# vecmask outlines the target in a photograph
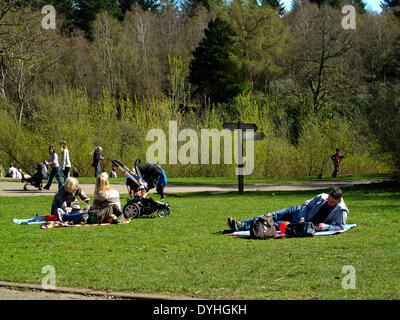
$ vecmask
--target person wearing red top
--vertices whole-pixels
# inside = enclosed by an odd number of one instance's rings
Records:
[[[338,171],[339,173],[339,168],[341,160],[344,158],[344,155],[341,153],[339,148],[337,148],[335,154],[331,156],[331,158],[333,162],[334,167],[334,171],[332,173],[332,177],[337,177]]]

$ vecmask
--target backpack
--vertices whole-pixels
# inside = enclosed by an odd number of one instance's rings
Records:
[[[303,223],[292,223],[288,224],[285,230],[285,233],[286,237],[301,237],[314,236],[315,234],[315,228],[313,223],[311,222],[307,222]]]
[[[250,228],[250,234],[251,238],[255,239],[259,239],[263,240],[275,237],[277,236],[276,227],[275,228],[273,217],[269,216],[262,216],[251,221]]]

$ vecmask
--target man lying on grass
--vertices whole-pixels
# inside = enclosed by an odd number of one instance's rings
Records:
[[[275,212],[262,215],[242,221],[231,217],[228,218],[228,225],[232,231],[249,231],[250,229],[251,221],[263,216],[272,216],[277,230],[282,222],[286,221],[294,223],[312,222],[315,226],[316,230],[320,231],[329,230],[339,230],[344,228],[346,224],[348,209],[342,198],[342,190],[334,186],[328,194],[324,193],[318,195],[312,199],[306,201],[301,205],[289,207]]]

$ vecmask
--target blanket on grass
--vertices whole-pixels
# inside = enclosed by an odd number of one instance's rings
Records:
[[[41,224],[41,228],[44,229],[54,228],[59,227],[69,227],[88,226],[104,226],[111,225],[111,223],[93,224],[74,224],[71,222],[49,221],[44,221],[44,217],[39,216],[34,218],[28,219],[13,219],[13,222],[20,225]],[[122,223],[122,224],[126,224],[130,222],[132,220],[128,219],[125,219]]]
[[[41,225],[41,229],[47,229],[61,227],[80,227],[99,226],[104,226],[113,225],[112,223],[92,224],[74,224],[71,222],[66,222],[54,221],[47,224],[43,224]],[[118,224],[126,224],[131,222],[131,219],[126,219],[122,222]]]
[[[348,223],[350,224],[346,224],[346,225],[343,229],[339,230],[331,231],[317,231],[315,232],[315,236],[322,236],[338,234],[343,233],[357,226],[357,224],[355,223]],[[233,236],[250,237],[250,231],[237,231],[230,234],[231,235]],[[280,231],[277,231],[277,237],[284,237]]]

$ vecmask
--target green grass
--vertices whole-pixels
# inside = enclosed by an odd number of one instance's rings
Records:
[[[323,176],[320,180],[317,176],[295,177],[265,177],[261,178],[249,177],[244,177],[245,184],[250,184],[293,183],[310,182],[333,181],[342,181],[365,180],[386,180],[390,179],[390,174],[358,174],[356,175],[339,175],[336,179],[329,175]],[[174,185],[230,185],[238,183],[238,177],[199,177],[171,178],[167,177],[169,184]],[[125,177],[119,177],[117,178],[108,178],[110,184],[125,184]],[[94,184],[96,179],[93,177],[79,177],[78,179],[79,183],[87,183]],[[20,181],[20,179],[0,178],[0,181]]]
[[[227,216],[232,215],[242,219],[303,202],[317,195],[316,191],[290,192],[247,192],[242,195],[234,193],[217,194],[213,193],[183,194],[166,198],[171,205],[171,215],[166,218],[139,218],[129,224],[100,227],[42,229],[37,225],[22,226],[12,223],[12,218],[30,218],[36,213],[43,215],[49,211],[52,197],[0,197],[0,240],[2,247],[0,254],[0,279],[6,281],[41,283],[44,276],[41,272],[45,265],[55,266],[57,286],[144,292],[151,293],[185,295],[202,298],[237,299],[400,299],[399,277],[400,273],[400,236],[398,227],[400,220],[400,209],[399,205],[400,187],[387,184],[344,188],[344,198],[350,210],[348,221],[357,223],[358,227],[340,235],[309,238],[275,239],[264,241],[237,238],[225,233]],[[342,268],[347,265],[355,266],[356,274],[356,289],[342,289]],[[124,194],[121,199],[122,205],[127,201]]]

